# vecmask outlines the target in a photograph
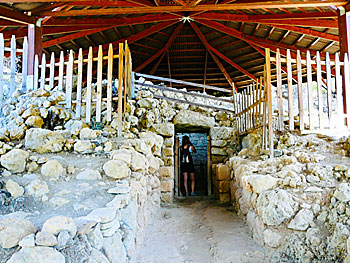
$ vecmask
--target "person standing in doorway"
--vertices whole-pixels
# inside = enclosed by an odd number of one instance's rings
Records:
[[[183,174],[184,180],[184,186],[186,194],[186,196],[189,196],[188,191],[188,187],[187,183],[188,179],[188,174],[190,175],[191,183],[191,196],[196,196],[195,191],[194,193],[195,183],[195,171],[193,163],[192,154],[197,152],[195,148],[191,142],[188,136],[183,136],[182,141],[182,145],[180,150],[181,158],[181,170]]]

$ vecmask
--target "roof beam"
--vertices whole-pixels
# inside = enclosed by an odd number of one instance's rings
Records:
[[[232,79],[228,73],[223,65],[217,57],[216,54],[215,56],[211,50],[212,47],[209,44],[205,37],[200,30],[196,24],[192,22],[190,22],[190,24],[203,44],[207,49],[210,54],[217,65],[222,72],[229,83],[231,87],[235,88],[235,89],[237,93],[237,90]]]
[[[23,24],[35,24],[35,18],[33,17],[28,16],[20,12],[13,9],[1,6],[0,7],[0,18],[3,19]],[[6,2],[8,2],[7,0]]]
[[[267,2],[245,3],[221,4],[217,5],[213,4],[206,5],[188,6],[165,6],[143,7],[118,8],[102,9],[74,10],[54,12],[48,11],[41,12],[39,15],[44,16],[75,16],[98,15],[130,14],[154,13],[175,12],[182,12],[187,11],[191,12],[198,11],[207,11],[245,9],[273,8],[285,8],[308,7],[326,6],[327,7],[332,5],[335,6],[342,6],[347,5],[348,1],[329,0],[329,1],[291,2],[292,1],[286,2],[281,1],[277,2]]]
[[[243,15],[224,13],[207,12],[207,13],[200,14],[192,17],[195,18],[223,21],[253,22],[258,23],[284,24],[289,25],[300,26],[323,27],[328,27],[337,28],[338,24],[335,20],[323,19],[318,18],[336,18],[337,16],[332,12],[328,12],[296,13],[286,14],[264,15]],[[316,19],[309,19],[314,18]]]
[[[164,55],[168,50],[179,33],[182,27],[183,27],[183,23],[179,23],[169,38],[167,42],[163,48],[159,50],[153,55],[150,57],[135,69],[135,72],[138,72],[150,63],[155,59],[160,56],[164,57]]]
[[[148,14],[150,15],[145,15],[137,17],[127,18],[129,17],[115,18],[98,18],[94,19],[90,18],[85,19],[76,19],[72,18],[68,19],[53,19],[47,22],[44,26],[56,26],[79,25],[98,25],[102,26],[115,25],[115,27],[120,26],[136,24],[150,23],[157,22],[174,20],[178,20],[177,16],[169,14]]]
[[[266,39],[253,36],[245,34],[237,30],[230,27],[227,27],[220,23],[213,21],[203,20],[197,19],[196,21],[208,27],[215,29],[219,31],[237,38],[264,48],[269,48],[274,51],[278,48],[287,49],[289,49],[295,51],[300,50],[300,52],[305,53],[307,52],[307,49],[286,44]],[[313,55],[317,55],[315,51],[313,51],[309,52]],[[320,53],[322,57],[325,57],[325,54]]]

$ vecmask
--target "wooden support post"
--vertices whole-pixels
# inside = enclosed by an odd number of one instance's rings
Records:
[[[345,12],[345,8],[341,7],[339,8],[338,19],[338,28],[339,36],[340,56],[341,60],[344,58],[345,54],[349,54],[350,52],[350,12]],[[346,95],[347,97],[345,86],[346,88],[345,82],[345,78],[343,77],[342,83],[343,101],[343,110],[345,115],[347,112]],[[346,76],[345,75],[345,72],[343,67],[342,69],[342,76]]]
[[[270,53],[270,49],[266,49],[266,81],[265,85],[267,93],[268,113],[268,121],[269,141],[269,146],[270,158],[274,158],[274,149],[273,136],[273,132],[272,105],[272,101],[271,82],[271,70]]]
[[[50,63],[50,67],[49,84],[49,90],[51,91],[53,89],[54,83],[55,65],[55,54],[53,51],[51,54]]]
[[[211,178],[212,173],[212,169],[211,152],[211,139],[209,135],[207,137],[207,176],[208,192],[208,196],[211,196],[212,194],[212,176]]]
[[[308,95],[308,99],[309,117],[309,127],[310,131],[313,131],[314,129],[313,107],[313,103],[312,84],[312,73],[311,60],[311,56],[309,50],[307,53],[307,81]]]
[[[297,69],[298,87],[298,94],[299,98],[298,102],[299,106],[299,118],[300,130],[303,131],[304,129],[304,120],[303,101],[303,89],[302,72],[301,55],[299,49],[297,52]]]
[[[335,60],[336,80],[336,88],[337,108],[337,123],[336,127],[343,127],[344,123],[343,112],[341,105],[342,101],[342,81],[340,64],[339,53],[336,53]]]
[[[82,96],[82,83],[83,65],[83,57],[82,48],[79,49],[78,60],[78,79],[77,83],[76,100],[77,100],[76,105],[76,117],[78,120],[81,116],[81,112]]]
[[[97,68],[98,66],[97,77],[97,84],[96,103],[96,122],[101,122],[101,114],[102,96],[102,88],[103,62],[103,52],[101,44],[99,47],[98,58],[98,63]]]
[[[73,79],[73,75],[74,57],[73,50],[70,50],[69,57],[68,66],[67,64],[66,82],[66,108],[71,108],[72,98]]]
[[[28,41],[27,37],[24,37],[23,46],[22,63],[22,92],[25,93],[27,89],[27,81],[28,63]]]
[[[323,101],[322,86],[322,82],[321,61],[319,52],[317,52],[316,61],[317,73],[316,71],[317,77],[318,96],[318,101],[319,119],[319,127],[321,130],[324,129],[323,109]]]
[[[326,54],[326,66],[327,84],[327,93],[328,109],[329,127],[330,128],[332,128],[333,121],[332,114],[332,87],[331,74],[330,57],[328,51]]]
[[[109,123],[112,119],[112,90],[113,72],[113,45],[111,44],[109,45],[108,56],[108,60],[107,79],[108,82],[107,87],[107,120]]]
[[[293,95],[292,78],[292,74],[291,55],[289,48],[287,51],[287,73],[288,91],[288,103],[289,121],[289,129],[290,131],[294,130],[294,122],[293,103]]]
[[[28,65],[27,69],[28,73],[27,82],[27,89],[34,89],[34,69],[35,55],[38,55],[39,60],[41,59],[42,55],[42,29],[40,23],[41,20],[38,20],[36,24],[34,24],[28,25],[28,56],[27,65]]]
[[[89,123],[90,123],[91,119],[91,99],[92,81],[93,62],[93,49],[91,46],[89,49],[88,58],[87,77],[87,92],[86,101],[87,99],[86,106],[86,122]]]
[[[9,94],[11,97],[15,90],[15,82],[16,64],[16,40],[14,34],[11,39],[11,63],[10,68],[11,66],[10,85],[10,94]]]
[[[124,53],[123,48],[123,43],[119,43],[119,57],[118,78],[118,122],[117,133],[118,137],[121,137],[122,135],[122,109],[123,111],[122,105],[123,83],[123,66],[124,62],[123,57]]]
[[[283,108],[282,86],[282,73],[281,56],[280,51],[281,50],[277,49],[276,57],[277,79],[277,91],[278,107],[279,119],[278,117],[279,129],[280,131],[284,130]]]

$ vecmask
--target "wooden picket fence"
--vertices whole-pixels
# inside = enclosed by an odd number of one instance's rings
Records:
[[[24,91],[26,90],[27,82],[27,68],[28,48],[28,44],[27,37],[24,38],[23,45],[22,49],[16,47],[16,40],[15,36],[12,36],[11,41],[10,48],[5,46],[4,38],[2,33],[0,33],[0,105],[5,96],[10,97],[14,92],[16,87],[16,83],[21,83],[22,89]],[[9,88],[6,94],[4,90],[5,82],[5,76],[9,74]],[[17,70],[16,60],[17,56],[22,56],[21,66],[19,73]],[[10,57],[10,67],[5,69],[5,59]]]

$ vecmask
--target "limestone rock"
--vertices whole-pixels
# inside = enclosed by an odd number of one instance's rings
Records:
[[[97,180],[101,179],[101,175],[99,171],[98,170],[86,169],[85,169],[76,176],[76,179],[81,180]]]
[[[115,218],[116,214],[116,210],[114,208],[106,207],[104,208],[98,208],[94,210],[87,215],[87,218],[89,218],[97,220],[101,223],[105,223],[111,221]]]
[[[96,139],[100,134],[101,136],[101,131],[97,130],[93,130],[89,128],[83,128],[84,129],[81,129],[80,134],[80,138],[81,140],[92,139]]]
[[[29,127],[37,128],[41,128],[44,123],[43,119],[39,116],[31,116],[26,120],[25,124]]]
[[[236,128],[226,127],[212,127],[210,130],[210,138],[213,140],[225,140],[229,139],[235,135]]]
[[[79,152],[84,152],[90,150],[94,147],[93,143],[89,142],[91,141],[86,141],[78,140],[74,145],[74,151]]]
[[[263,175],[253,174],[253,175],[242,177],[243,185],[247,190],[255,192],[259,194],[267,190],[271,190],[277,187],[279,181],[280,180],[269,175]]]
[[[42,232],[48,232],[53,234],[56,235],[60,232],[66,230],[70,232],[72,236],[75,236],[77,229],[76,225],[73,219],[69,217],[61,216],[56,216],[49,218],[44,224],[42,230]]]
[[[0,244],[2,248],[11,248],[17,246],[20,241],[25,237],[36,232],[37,231],[34,225],[28,220],[24,219],[6,218],[8,219],[1,220],[0,223]]]
[[[41,197],[46,194],[49,193],[49,189],[47,183],[45,182],[43,182],[39,179],[37,179],[33,181],[29,183],[29,184],[26,188],[26,192],[27,190],[28,194],[38,198]]]
[[[50,160],[44,164],[41,169],[41,172],[43,176],[50,177],[58,178],[59,177],[65,175],[66,172],[61,163],[56,160]]]
[[[44,247],[38,246],[33,248],[25,247],[20,250],[20,251],[13,254],[11,258],[6,262],[9,263],[20,263],[18,262],[25,263],[49,263],[47,262],[54,263],[65,263],[65,259],[63,255],[55,250],[55,249],[48,247]]]
[[[114,179],[121,179],[125,178],[129,176],[130,172],[129,168],[125,162],[121,160],[112,160],[107,162],[103,165],[103,169],[107,176]]]
[[[159,170],[160,164],[160,160],[157,158],[153,156],[152,155],[149,159],[149,170],[148,170],[150,174],[152,174]]]
[[[37,108],[30,108],[26,110],[22,113],[21,117],[24,119],[25,119],[31,116],[40,116],[40,110]]]
[[[291,218],[295,214],[296,204],[292,199],[288,192],[282,189],[276,189],[274,190],[270,190],[266,191],[259,195],[256,206],[259,215],[262,219],[265,224],[272,226],[277,226],[286,220]]]
[[[99,250],[102,249],[104,242],[102,234],[100,228],[99,224],[94,227],[94,228],[88,235],[88,240],[90,243],[94,248]]]
[[[28,130],[27,130],[25,138],[25,146],[26,148],[40,153],[53,152],[57,152],[61,151],[63,146],[65,142],[64,138],[60,133],[44,129],[36,128],[32,128]]]
[[[270,247],[272,248],[276,248],[280,246],[282,242],[282,238],[283,239],[281,235],[274,231],[269,229],[267,229],[263,232],[264,240],[265,244]]]
[[[215,123],[215,118],[213,117],[208,117],[198,112],[196,112],[188,110],[182,110],[174,117],[173,122],[175,125],[179,125],[185,127],[194,127],[192,126],[198,127],[209,128],[214,127]]]
[[[303,209],[298,212],[293,220],[288,224],[288,228],[296,230],[304,231],[305,230],[309,227],[313,220],[313,213],[311,210],[307,209]]]
[[[94,248],[92,248],[91,254],[89,260],[88,259],[87,263],[110,263],[110,262],[103,253],[98,250]]]
[[[175,132],[175,128],[174,124],[170,123],[163,123],[159,124],[156,124],[152,125],[152,129],[157,133],[164,136],[171,137],[173,136]]]
[[[11,172],[18,173],[25,171],[26,161],[29,156],[29,153],[25,151],[18,149],[14,149],[1,156],[1,165],[3,166]]]
[[[111,237],[106,237],[104,241],[104,246],[103,248],[107,257],[111,263],[123,263],[127,262],[126,253],[123,243],[121,239],[121,235],[117,232]]]
[[[120,160],[125,161],[125,162],[129,167],[131,163],[131,156],[132,152],[130,150],[124,149],[120,149],[118,150],[114,150],[111,154],[111,158],[114,160]]]
[[[19,140],[23,138],[25,134],[25,131],[23,127],[21,126],[14,126],[9,128],[10,135],[10,139],[13,140]]]
[[[45,232],[41,231],[36,234],[36,236],[35,243],[40,246],[44,246],[51,247],[56,246],[58,243],[56,238],[55,235],[49,232]]]
[[[14,181],[10,179],[9,179],[6,184],[6,188],[9,193],[10,193],[12,197],[16,198],[23,195],[24,193],[24,188],[19,185],[19,184]]]
[[[34,234],[31,234],[25,237],[20,241],[18,245],[21,247],[33,247],[35,246],[34,237],[35,237]]]
[[[135,172],[139,172],[144,173],[147,171],[148,167],[148,162],[147,158],[143,155],[137,152],[136,152],[132,154],[131,165],[131,170]]]
[[[84,124],[82,121],[74,120],[70,120],[64,125],[65,129],[69,130],[69,132],[73,135],[78,135],[81,129],[83,128]]]
[[[336,197],[339,201],[344,202],[348,202],[350,199],[350,184],[348,183],[340,183],[342,184],[338,185],[334,193],[334,197]]]
[[[159,168],[159,177],[162,178],[174,178],[174,167],[172,166],[164,166]]]

